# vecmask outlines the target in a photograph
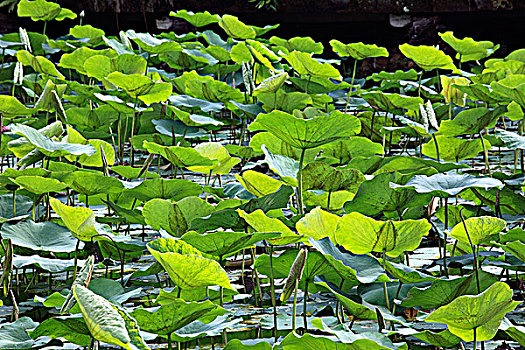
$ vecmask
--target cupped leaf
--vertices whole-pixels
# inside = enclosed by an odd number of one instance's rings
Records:
[[[20,176],[15,179],[12,179],[12,181],[22,188],[34,194],[39,195],[52,192],[59,192],[69,187],[64,183],[55,179],[38,176]]]
[[[322,190],[328,192],[333,192],[343,190],[345,190],[356,193],[360,184],[365,181],[365,177],[359,170],[353,169],[340,169],[334,168],[327,164],[319,163],[308,163],[303,170],[303,190]]]
[[[145,350],[150,348],[145,343],[135,320],[130,317],[123,309],[111,303],[104,298],[92,292],[88,289],[80,285],[73,286],[73,292],[82,312],[85,321],[93,337],[97,340],[110,344],[120,346],[128,350],[135,350],[140,349]]]
[[[235,175],[235,177],[241,184],[246,190],[257,197],[262,197],[269,194],[276,192],[281,186],[282,182],[273,178],[269,176],[252,170],[248,170],[240,175]]]
[[[342,80],[340,72],[329,63],[321,63],[309,54],[305,52],[294,51],[284,56],[284,57],[293,68],[295,70],[300,74],[302,74],[317,77],[321,77],[332,78],[338,80]]]
[[[385,252],[388,256],[397,257],[405,251],[412,251],[418,247],[421,241],[422,237],[428,234],[431,227],[429,223],[425,220],[382,221],[378,221],[355,212],[342,216],[339,221],[336,230],[336,241],[346,249],[355,254],[366,254],[372,252]]]
[[[475,338],[478,341],[484,341],[491,340],[495,335],[502,320],[506,314],[512,311],[518,306],[519,302],[513,301],[512,298],[513,293],[507,284],[501,282],[497,282],[482,293],[474,296],[462,296],[432,312],[424,321],[429,323],[434,322],[446,324],[450,332],[465,341],[473,341]]]
[[[458,58],[461,62],[465,62],[479,60],[487,57],[493,54],[499,47],[499,45],[495,45],[489,41],[476,41],[470,37],[466,37],[462,39],[456,38],[452,31],[448,31],[444,33],[439,33],[440,38],[451,46],[457,53],[456,58]]]
[[[218,22],[219,26],[231,37],[235,39],[252,39],[256,37],[256,31],[251,27],[247,25],[240,21],[237,17],[229,15],[223,15]]]
[[[303,236],[296,234],[281,221],[278,219],[269,217],[261,210],[256,210],[250,213],[246,213],[243,209],[237,209],[238,215],[245,220],[247,224],[253,228],[257,232],[278,232],[282,235],[278,238],[272,239],[268,239],[269,244],[280,245],[294,243],[302,240]]]
[[[466,219],[464,225],[461,221],[451,230],[450,235],[461,242],[468,244],[478,245],[489,242],[492,239],[497,238],[499,234],[506,226],[505,220],[499,218],[486,216],[479,217],[471,217]]]
[[[84,241],[89,241],[92,237],[98,233],[95,227],[96,224],[95,219],[95,215],[91,209],[84,207],[74,207],[65,205],[57,199],[53,198],[50,198],[50,204],[52,208],[60,217],[73,236]]]
[[[34,110],[30,108],[27,108],[24,104],[20,103],[16,97],[5,95],[0,95],[0,111],[4,116],[8,118],[10,117],[29,116],[33,114]]]
[[[388,57],[389,54],[386,48],[378,46],[374,44],[371,45],[362,43],[362,42],[348,44],[344,44],[337,40],[333,39],[329,41],[334,52],[338,54],[341,57],[351,57],[357,60],[362,60],[366,58],[375,57]]]
[[[294,147],[301,149],[313,148],[330,142],[356,134],[360,131],[361,127],[360,121],[355,117],[338,112],[333,112],[327,116],[320,116],[308,119],[298,118],[290,114],[279,111],[272,111],[271,113],[265,114],[259,114],[255,121],[249,127],[249,131],[269,131],[283,141]]]
[[[468,140],[451,137],[440,135],[423,145],[422,150],[423,155],[436,159],[438,159],[436,150],[435,141],[437,141],[439,152],[439,158],[445,161],[456,162],[467,159],[473,158],[483,151],[483,145],[481,139],[474,139]],[[491,146],[490,142],[484,138],[483,141],[485,149],[490,150]]]
[[[478,293],[477,276],[473,273],[468,276],[448,279],[435,279],[429,287],[414,287],[410,289],[405,299],[401,301],[401,306],[406,307],[420,307],[424,309],[435,309],[450,303],[459,297],[465,295],[473,295]],[[495,275],[482,271],[478,273],[479,281],[479,286],[481,290],[485,290],[498,280]]]
[[[215,257],[219,260],[221,260],[236,253],[241,250],[254,246],[257,242],[279,237],[281,234],[278,232],[256,232],[252,234],[241,232],[223,232],[221,231],[209,232],[205,234],[200,234],[194,231],[190,231],[182,236],[182,240],[198,249],[204,253]]]
[[[136,319],[141,328],[145,331],[162,335],[168,335],[198,319],[211,316],[220,316],[228,311],[208,300],[200,302],[187,302],[181,299],[176,299],[171,303],[159,307],[144,309],[135,309],[130,315]]]
[[[333,242],[336,242],[335,235],[335,231],[339,220],[339,216],[323,210],[317,206],[296,223],[296,229],[298,233],[307,237],[317,240],[327,237]]]
[[[425,70],[441,69],[452,70],[458,69],[454,66],[452,58],[444,53],[444,52],[434,47],[430,46],[420,45],[422,46],[415,46],[407,44],[404,44],[399,46],[400,51],[408,58],[412,60],[420,67]]]
[[[227,289],[234,290],[229,281],[228,276],[222,267],[216,261],[204,258],[199,250],[181,240],[159,238],[147,244],[147,248],[155,258],[166,270],[171,279],[176,285],[182,289],[192,289],[202,287],[218,285]]]
[[[192,166],[188,167],[188,170],[201,173],[208,174],[214,174],[225,175],[229,173],[233,167],[241,161],[240,159],[235,157],[231,157],[225,147],[220,144],[216,142],[204,142],[206,143],[201,143],[194,148],[196,150],[203,156],[213,161],[217,161],[217,165],[207,166]]]
[[[211,14],[207,11],[193,13],[195,12],[184,10],[179,10],[176,12],[170,12],[170,16],[181,18],[187,21],[192,25],[196,27],[202,27],[210,24],[219,22],[219,15]]]
[[[34,21],[48,21],[55,20],[60,21],[66,18],[74,19],[78,16],[70,10],[61,8],[59,4],[53,2],[49,2],[44,0],[35,0],[31,1],[27,0],[23,0],[18,3],[17,10],[17,15],[20,17],[30,17]]]

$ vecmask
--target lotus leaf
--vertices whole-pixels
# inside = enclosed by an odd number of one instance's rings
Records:
[[[227,289],[234,290],[229,281],[228,276],[222,267],[216,261],[205,258],[200,251],[181,240],[169,239],[160,238],[153,241],[147,244],[147,248],[155,258],[166,270],[172,281],[181,289],[192,289],[202,287],[218,285]]]
[[[375,44],[369,45],[361,42],[348,44],[344,44],[337,40],[334,39],[329,41],[332,47],[333,51],[337,53],[341,57],[351,57],[357,60],[362,60],[366,58],[375,57],[388,57],[389,55],[387,49],[383,47],[379,47]]]
[[[265,131],[269,131],[283,141],[296,148],[303,149],[314,148],[330,142],[356,134],[360,131],[360,123],[357,118],[339,112],[324,116],[315,117],[310,119],[302,119],[281,111],[274,111],[268,114],[260,114],[256,119],[249,127],[250,132],[260,130]]]
[[[407,44],[404,44],[399,46],[400,51],[408,58],[412,60],[420,67],[425,70],[440,69],[452,70],[454,71],[458,69],[454,66],[452,58],[444,53],[444,52],[434,47],[425,45],[415,46]]]
[[[79,285],[73,286],[73,292],[82,312],[85,321],[93,337],[100,341],[119,346],[129,350],[142,349],[149,349],[145,343],[135,320],[130,317],[127,312],[117,306],[112,304],[104,298]]]
[[[405,251],[412,251],[418,247],[423,236],[427,235],[431,227],[429,223],[425,220],[381,221],[377,221],[373,219],[356,212],[345,215],[339,220],[336,230],[336,241],[354,254],[366,254],[372,252],[385,252],[388,256],[395,257],[400,255]]]
[[[495,335],[502,320],[507,313],[514,310],[520,302],[512,301],[512,291],[507,284],[501,282],[497,282],[480,294],[473,296],[462,296],[432,312],[424,321],[429,323],[434,322],[443,323],[447,325],[450,332],[465,341],[472,341],[475,339],[482,341],[491,340]]]

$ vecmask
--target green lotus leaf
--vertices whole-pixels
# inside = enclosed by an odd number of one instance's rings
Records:
[[[75,238],[84,241],[90,241],[91,237],[98,234],[98,233],[95,227],[95,215],[91,209],[84,207],[72,207],[66,205],[54,198],[50,198],[50,204],[55,213],[60,216],[64,224]]]
[[[148,201],[155,198],[170,199],[175,201],[190,196],[197,196],[202,193],[202,189],[200,185],[194,182],[188,180],[174,179],[153,179],[149,180],[146,180],[136,187],[125,192],[141,201]]]
[[[201,302],[187,302],[181,299],[175,299],[172,303],[158,307],[145,309],[135,309],[130,315],[136,319],[141,328],[145,331],[162,335],[168,335],[198,319],[205,317],[211,317],[220,316],[226,313],[226,310],[208,300]]]
[[[87,76],[96,78],[104,83],[108,87],[113,87],[104,80],[109,74],[115,71],[118,71],[124,74],[144,74],[146,70],[147,61],[140,56],[129,54],[122,54],[114,58],[102,55],[96,55],[88,58],[84,63],[84,69]]]
[[[440,38],[451,46],[457,53],[456,58],[463,62],[473,61],[480,60],[489,56],[493,54],[499,47],[499,45],[495,45],[489,41],[476,41],[469,37],[461,39],[456,38],[451,31],[448,31],[444,33],[439,33]]]
[[[41,323],[33,330],[28,332],[30,336],[36,339],[43,336],[47,336],[53,339],[62,337],[72,343],[82,346],[89,346],[91,339],[91,334],[86,324],[81,316],[65,316],[61,317],[48,318]]]
[[[513,255],[520,260],[525,262],[525,243],[524,243],[520,241],[511,241],[513,242],[508,242],[504,245],[500,245],[500,246],[504,251]]]
[[[219,261],[240,251],[241,250],[254,246],[257,242],[279,237],[281,234],[277,232],[256,232],[252,234],[241,232],[223,232],[221,231],[209,232],[205,234],[200,234],[194,231],[190,231],[183,235],[181,239],[206,254],[213,256]]]
[[[379,47],[374,44],[364,44],[361,42],[348,44],[344,44],[337,40],[333,39],[334,40],[330,40],[330,44],[334,52],[338,54],[341,57],[351,57],[357,60],[362,60],[366,58],[375,57],[388,57],[389,55],[387,49],[383,47]]]
[[[193,13],[195,12],[184,10],[179,10],[176,12],[170,12],[170,16],[181,18],[187,21],[192,25],[196,27],[202,27],[210,24],[219,22],[219,16],[217,15],[211,14],[207,11]]]
[[[77,49],[71,53],[62,55],[62,56],[58,65],[60,67],[66,68],[73,69],[77,71],[82,74],[86,74],[87,73],[84,67],[85,62],[90,58],[94,56],[101,55],[106,56],[110,58],[115,58],[117,55],[116,51],[111,49],[101,50],[94,50],[86,47],[82,47]]]
[[[201,153],[193,148],[176,146],[171,146],[169,147],[156,144],[152,142],[144,141],[144,148],[151,153],[161,155],[173,164],[178,167],[182,167],[187,168],[193,166],[216,166],[217,162],[210,159],[201,155]]]
[[[438,146],[440,159],[445,161],[454,162],[458,162],[462,160],[473,158],[483,151],[483,147],[481,139],[476,139],[466,140],[453,137],[447,137],[439,134],[436,138]],[[422,152],[425,156],[437,159],[436,148],[434,138],[432,140],[422,146]],[[486,149],[490,150],[492,146],[488,140],[484,139],[483,141]]]
[[[443,331],[435,333],[431,331],[427,330],[421,331],[409,328],[403,328],[398,330],[399,333],[406,336],[411,336],[416,338],[427,343],[438,347],[451,348],[458,344],[461,340],[460,338],[454,335],[447,329]]]
[[[195,98],[203,99],[212,102],[226,102],[232,100],[241,103],[245,103],[244,94],[239,90],[232,87],[224,82],[216,80],[210,76],[201,76],[194,70],[189,72],[185,72],[180,76],[172,80],[175,92],[191,96]]]
[[[319,163],[308,163],[303,170],[303,190],[320,190],[333,192],[341,190],[346,190],[355,193],[359,187],[360,184],[365,181],[365,177],[359,170],[353,169],[340,169],[334,168],[327,164]]]
[[[0,231],[3,239],[12,239],[13,245],[28,248],[35,250],[58,252],[73,252],[75,249],[76,241],[68,230],[60,226],[50,222],[38,223],[31,221],[23,221],[16,224],[5,224]]]
[[[269,217],[261,210],[256,210],[250,213],[245,212],[243,209],[237,209],[237,212],[240,217],[245,220],[248,225],[256,232],[277,232],[282,234],[278,238],[266,240],[273,245],[281,245],[299,242],[303,239],[303,236],[295,233],[282,222],[278,219]]]
[[[269,194],[276,192],[281,186],[282,182],[273,178],[269,176],[252,170],[248,170],[240,175],[235,175],[235,177],[241,184],[246,190],[257,197],[262,197]]]
[[[142,170],[141,168],[136,168],[129,166],[117,165],[119,166],[115,166],[111,167],[111,171],[129,180],[138,179],[140,174]],[[161,176],[157,173],[153,173],[148,171],[148,172],[141,176],[139,177],[142,178],[146,175],[146,179],[157,178]]]
[[[0,329],[0,349],[28,349],[38,347],[44,347],[49,341],[48,339],[42,338],[35,340],[28,335],[28,332],[37,327],[39,324],[35,322],[28,317],[24,316],[11,323],[5,322]]]
[[[492,239],[497,238],[499,234],[506,226],[506,221],[495,217],[484,216],[479,217],[471,217],[465,220],[466,232],[463,223],[459,223],[451,230],[450,235],[461,242],[469,244],[477,245],[489,242]]]
[[[428,287],[421,288],[415,287],[410,289],[406,298],[401,302],[401,306],[406,307],[420,307],[424,309],[434,309],[448,304],[462,295],[473,295],[478,293],[476,275],[474,274],[467,276],[450,279],[437,279]],[[479,272],[480,289],[485,290],[497,281],[497,276],[491,274],[483,271]]]
[[[520,302],[512,301],[512,291],[507,284],[501,282],[497,282],[480,294],[473,296],[462,296],[432,312],[424,321],[430,323],[434,322],[446,324],[450,332],[465,341],[473,341],[475,338],[478,341],[484,341],[491,340],[495,335],[502,320],[506,314],[514,310]]]
[[[294,332],[289,333],[280,343],[280,347],[284,350],[315,350],[319,349],[334,350],[378,350],[405,349],[407,348],[406,344],[400,347],[394,347],[390,341],[379,333],[368,332],[366,333],[358,334],[348,331],[347,339],[342,342],[334,340],[322,335],[313,335],[307,334],[300,336]]]
[[[357,136],[351,137],[352,138],[338,140],[322,146],[321,147],[323,151],[323,156],[331,157],[339,160],[339,164],[344,164],[357,157],[370,157],[377,154],[382,156],[384,150],[381,144],[372,142],[368,138]]]
[[[33,114],[34,110],[30,108],[26,108],[23,104],[18,101],[18,99],[12,96],[4,95],[0,95],[0,111],[6,118],[24,116],[29,116]]]
[[[518,148],[523,150],[524,148],[525,150],[525,137],[519,135],[519,134],[509,131],[501,129],[495,129],[495,135],[504,142],[505,146],[510,149],[514,149]]]
[[[140,349],[145,350],[150,348],[144,342],[136,321],[129,316],[126,311],[110,302],[104,298],[79,285],[73,286],[73,292],[82,312],[82,314],[92,336],[97,340],[110,344],[120,346],[128,350],[135,350]]]
[[[525,327],[521,326],[516,326],[506,318],[503,318],[503,320],[499,328],[500,330],[504,330],[511,338],[518,342],[521,346],[525,346]]]
[[[360,123],[358,119],[352,116],[338,112],[334,112],[327,116],[321,116],[308,119],[302,119],[281,111],[272,111],[271,113],[265,114],[259,114],[255,121],[247,128],[251,131],[269,131],[283,141],[296,148],[303,149],[314,148],[327,143],[356,134],[360,131]]]
[[[145,218],[146,223],[153,227],[154,230],[164,229],[174,236],[180,236],[187,230],[193,219],[211,214],[215,210],[212,206],[203,200],[197,197],[187,197],[174,204],[164,199],[153,199],[147,202],[144,206],[142,213]]]
[[[318,206],[324,208],[328,207],[328,198],[330,198],[329,203],[329,210],[333,212],[340,213],[342,212],[343,205],[347,202],[351,200],[355,197],[355,193],[348,191],[344,190],[332,192],[326,192],[318,190],[310,190],[308,191],[303,191],[303,201],[306,205],[316,207]]]
[[[277,93],[277,92],[283,85],[288,78],[288,73],[284,72],[276,75],[274,75],[266,79],[260,84],[258,85],[254,91],[254,95],[256,95],[260,93],[268,92],[269,93]]]
[[[238,339],[234,339],[230,341],[227,344],[224,349],[227,350],[272,350],[272,345],[269,343],[265,341],[261,341],[254,343],[251,342],[251,340],[247,342],[249,344],[245,344],[241,342],[242,341]]]
[[[60,21],[66,18],[74,19],[78,16],[70,10],[61,8],[58,4],[51,2],[43,0],[35,0],[31,1],[27,0],[23,0],[18,3],[17,10],[17,15],[20,17],[30,17],[34,21],[48,21],[55,20]]]
[[[408,44],[404,44],[399,46],[400,51],[408,58],[412,60],[421,68],[425,70],[442,69],[451,70],[456,71],[457,69],[454,65],[451,57],[447,55],[442,51],[434,47],[422,45],[418,46],[413,46]]]
[[[47,178],[39,176],[20,176],[13,180],[17,185],[24,189],[25,189],[34,194],[40,195],[46,193],[55,192],[59,192],[67,188],[66,184],[62,182],[52,178]]]
[[[294,51],[284,56],[284,57],[293,68],[294,70],[303,75],[307,75],[317,77],[321,77],[332,78],[336,80],[342,80],[342,78],[339,71],[330,64],[328,63],[321,63],[310,55],[311,54],[304,52]]]
[[[64,79],[64,76],[56,69],[55,65],[51,61],[46,58],[42,56],[35,56],[29,52],[25,50],[19,50],[16,55],[19,62],[20,62],[25,66],[31,66],[37,73],[46,74],[60,79]]]
[[[404,115],[403,109],[418,111],[420,104],[423,104],[423,99],[419,97],[413,97],[392,93],[386,93],[378,91],[363,92],[361,96],[371,105],[387,112]]]
[[[313,105],[313,100],[311,96],[305,93],[295,91],[289,93],[282,90],[278,90],[277,93],[262,92],[257,94],[257,100],[263,104],[264,110],[268,111],[272,111],[278,109],[286,112],[291,113],[295,110],[301,110],[305,108],[309,105]]]
[[[142,49],[150,54],[159,54],[165,52],[171,52],[182,51],[181,45],[177,42],[166,39],[160,39],[155,37],[148,33],[137,33],[133,30],[129,30],[125,33],[127,37],[132,40]]]
[[[96,45],[102,42],[102,39],[105,34],[103,30],[96,28],[90,25],[77,25],[69,29],[69,34],[74,37],[80,39],[85,38],[89,39],[91,45]]]
[[[390,186],[395,189],[398,188],[408,188],[413,189],[419,193],[428,193],[442,198],[446,198],[457,195],[464,190],[468,188],[482,188],[486,190],[493,188],[503,189],[504,184],[496,178],[478,177],[468,174],[446,173],[439,173],[430,176],[422,175],[416,175],[409,180],[406,184],[401,185],[390,183]]]
[[[202,287],[217,285],[231,290],[235,290],[230,284],[227,273],[224,270],[217,262],[203,257],[201,252],[195,248],[181,240],[159,238],[147,244],[147,248],[155,258],[166,270],[170,278],[176,285],[182,289],[192,289]]]
[[[259,132],[252,137],[249,144],[255,151],[259,151],[264,154],[263,149],[264,148],[271,153],[277,155],[282,155],[297,161],[301,158],[300,157],[301,151],[293,147],[279,138],[273,134],[269,132]],[[318,148],[306,149],[304,157],[305,162],[309,162],[315,159],[320,149]]]
[[[406,208],[411,208],[426,204],[430,198],[430,194],[419,194],[415,191],[410,189],[395,190],[391,187],[390,183],[405,183],[411,175],[403,175],[398,172],[385,172],[377,175],[372,179],[366,181],[361,184],[357,193],[353,199],[344,205],[345,212],[349,213],[355,211],[370,216],[374,216],[383,212],[402,212]]]
[[[294,37],[288,40],[280,38],[274,36],[270,38],[270,43],[279,46],[284,47],[288,52],[297,51],[310,53],[315,54],[322,54],[324,49],[323,44],[319,42],[315,42],[311,37]]]
[[[240,159],[235,157],[231,157],[225,147],[220,144],[216,142],[205,142],[197,145],[194,149],[198,151],[202,156],[208,158],[208,159],[217,161],[217,165],[209,166],[191,166],[186,168],[191,171],[198,172],[206,174],[213,174],[226,175],[230,172],[233,167],[241,161]]]
[[[111,83],[124,90],[130,97],[139,99],[146,104],[159,103],[167,100],[171,96],[172,90],[172,86],[170,83],[156,82],[152,81],[149,77],[139,74],[125,74],[117,71],[109,74],[106,79]]]
[[[0,225],[13,219],[20,219],[26,217],[30,214],[33,201],[28,198],[24,196],[19,195],[15,195],[13,202],[13,195],[9,194],[0,195]]]
[[[218,22],[219,26],[231,37],[235,39],[253,39],[256,37],[256,33],[254,29],[240,21],[237,17],[229,15],[223,15]]]
[[[224,104],[220,102],[216,103],[201,99],[196,98],[186,95],[173,95],[168,98],[170,104],[176,106],[181,106],[191,108],[197,107],[203,111],[207,113],[212,112],[220,112],[224,108]]]
[[[245,42],[240,42],[232,46],[230,53],[231,57],[231,58],[234,62],[239,64],[246,63],[252,63],[254,59],[253,58],[252,54]]]
[[[124,190],[124,186],[121,181],[113,177],[105,176],[101,173],[97,172],[75,171],[64,178],[64,182],[68,184],[69,187],[80,193],[90,196],[101,194],[119,194]]]
[[[400,264],[389,261],[386,259],[384,263],[386,270],[391,276],[399,281],[404,284],[413,284],[417,283],[435,281],[436,277],[423,273],[414,268],[412,268],[403,264]]]
[[[427,235],[431,227],[429,223],[425,220],[381,221],[377,221],[373,219],[356,212],[345,215],[339,220],[336,230],[336,241],[346,249],[355,254],[367,254],[371,252],[385,252],[387,256],[395,257],[400,255],[405,251],[412,251],[418,247],[423,236]]]
[[[206,337],[213,337],[221,334],[226,328],[231,328],[241,322],[243,318],[232,319],[234,320],[228,321],[227,315],[218,317],[213,321],[208,323],[204,323],[198,320],[197,320],[178,330],[172,333],[171,337],[174,341],[183,342],[188,342],[192,340],[201,338]]]
[[[96,151],[92,145],[83,145],[64,142],[57,142],[52,140],[48,137],[34,128],[20,124],[16,124],[11,127],[12,132],[24,136],[28,142],[29,142],[45,155],[49,157],[57,157],[71,154],[74,155],[81,155],[85,154],[90,155]]]
[[[485,129],[488,128],[493,129],[497,121],[506,110],[505,108],[502,107],[491,110],[484,108],[473,108],[462,111],[452,120],[443,120],[439,129],[439,135],[452,136],[456,136],[470,134],[478,134]]]
[[[492,82],[490,85],[493,91],[497,93],[507,97],[519,104],[523,108],[525,108],[525,74],[514,74],[496,82]]]

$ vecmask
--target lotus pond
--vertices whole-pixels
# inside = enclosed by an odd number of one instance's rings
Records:
[[[454,348],[509,349],[525,346],[524,288],[525,248],[524,148],[525,48],[501,57],[496,43],[456,37],[450,32],[439,34],[447,47],[401,45],[398,50],[415,64],[413,70],[357,75],[362,60],[389,55],[388,49],[369,44],[332,41],[326,46],[309,37],[279,38],[270,34],[277,26],[255,27],[233,16],[175,11],[171,15],[188,21],[195,30],[185,34],[165,33],[154,35],[127,30],[115,38],[83,22],[75,13],[46,0],[20,1],[17,14],[42,23],[42,33],[24,31],[1,36],[0,105],[0,264],[0,349],[114,348],[141,349],[317,350]],[[65,21],[65,35],[52,40],[45,33],[48,21]]]

